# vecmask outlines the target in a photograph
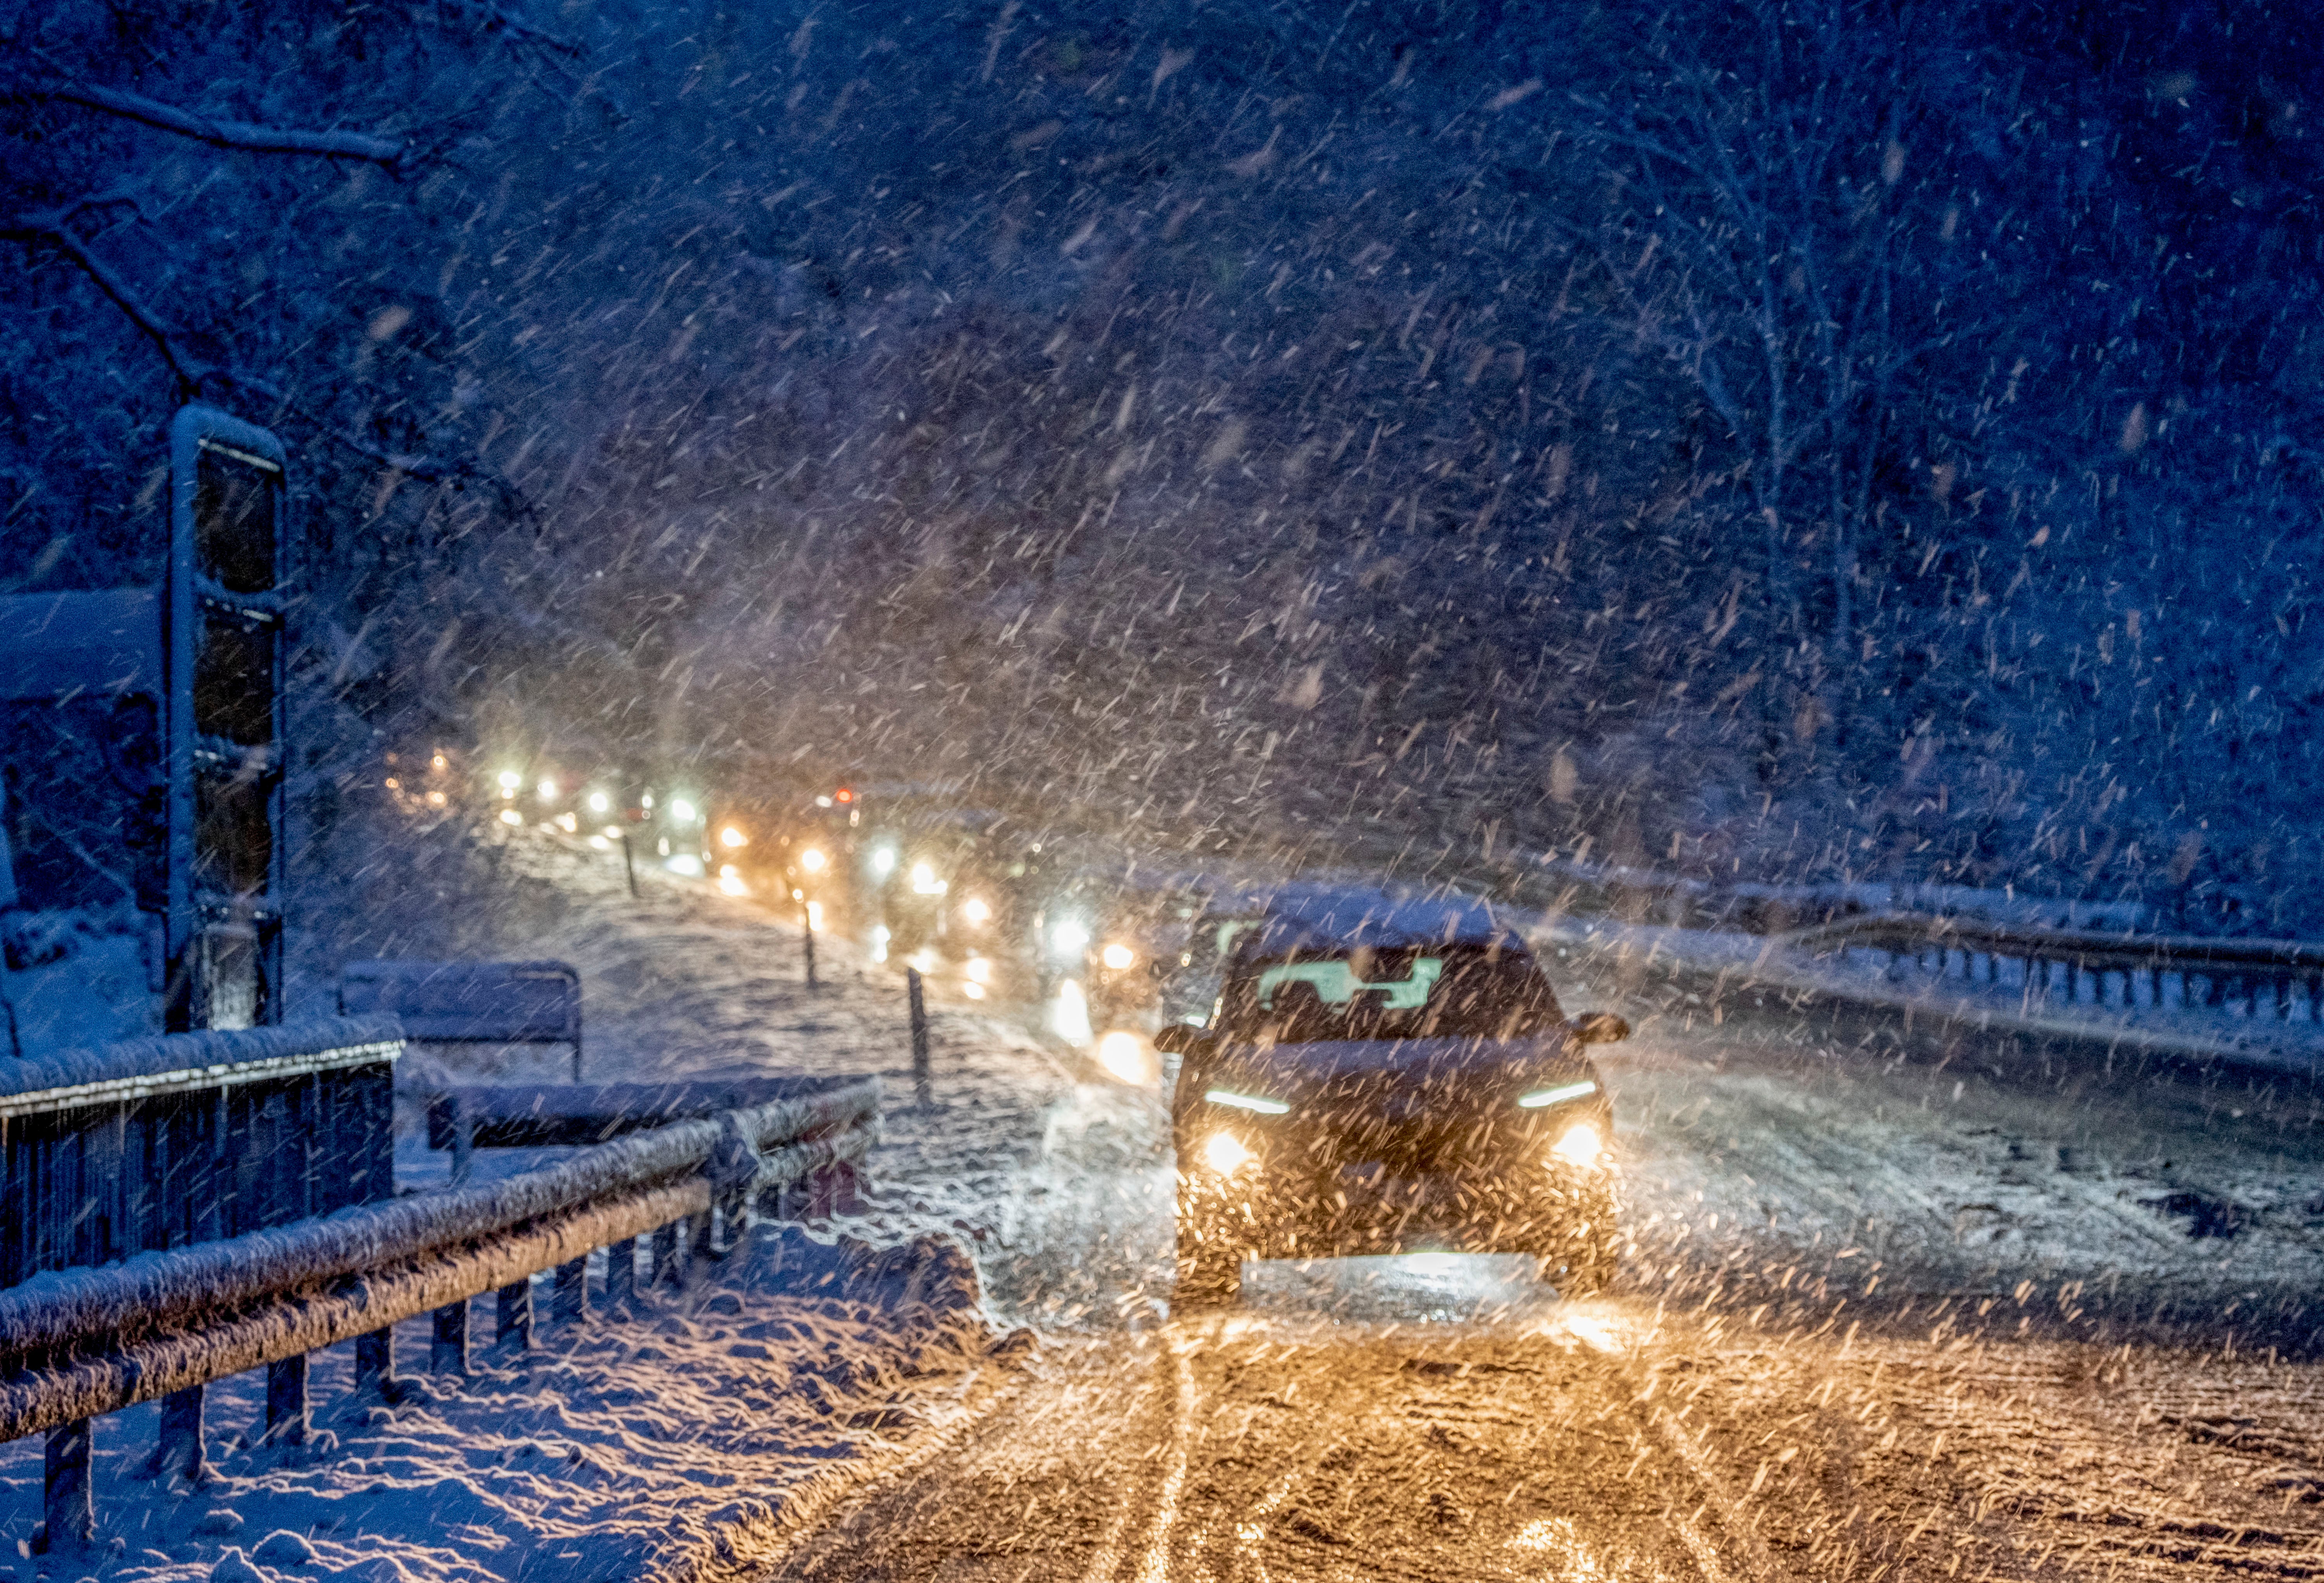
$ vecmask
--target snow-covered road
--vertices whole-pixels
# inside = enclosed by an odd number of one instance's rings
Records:
[[[320,1360],[318,1418],[337,1444],[297,1454],[242,1445],[256,1381],[216,1393],[217,1481],[198,1491],[137,1480],[150,1409],[98,1426],[100,1522],[125,1543],[89,1573],[184,1583],[279,1530],[297,1534],[254,1565],[280,1576],[476,1579],[698,1575],[840,1578],[1786,1577],[2316,1575],[2324,1470],[2308,1301],[2324,1264],[2324,1132],[2307,1092],[2018,1058],[1873,1021],[1844,1026],[1747,998],[1712,1010],[1655,981],[1562,983],[1570,1007],[1623,1011],[1639,1032],[1602,1060],[1618,1106],[1630,1243],[1617,1288],[1591,1302],[1562,1302],[1507,1261],[1449,1257],[1255,1266],[1240,1310],[1191,1318],[1168,1315],[1171,1171],[1162,1102],[1035,1033],[1036,1007],[967,1001],[949,977],[933,979],[933,1103],[913,1105],[900,976],[826,939],[820,990],[805,988],[795,924],[710,887],[655,875],[633,901],[614,858],[536,831],[493,840],[503,933],[462,948],[571,959],[585,974],[592,1076],[872,1072],[889,1085],[871,1236],[956,1236],[982,1276],[984,1322],[914,1329],[873,1307],[798,1300],[755,1264],[693,1296],[521,1355],[493,1351],[466,1385],[435,1381],[392,1411],[353,1402],[343,1359]],[[8,1538],[26,1538],[39,1503],[38,1443],[0,1456]],[[407,1183],[443,1174],[414,1134],[398,1156]],[[480,1077],[524,1063],[447,1056]],[[992,1350],[1019,1324],[1045,1338]]]

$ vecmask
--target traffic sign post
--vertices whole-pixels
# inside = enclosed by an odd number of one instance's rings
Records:
[[[128,898],[141,912],[158,915],[159,955],[150,983],[165,1032],[267,1024],[281,1020],[282,909],[285,892],[286,452],[274,435],[211,408],[183,407],[171,425],[171,533],[163,585],[0,597],[0,703],[33,706],[39,730],[10,722],[9,804],[0,832],[0,907],[58,912]],[[59,756],[100,764],[102,773],[60,773]]]
[[[281,1020],[283,899],[286,890],[285,611],[281,576],[285,541],[285,453],[273,435],[208,408],[189,406],[172,424],[172,528],[168,593],[169,899],[165,1025],[170,1029],[248,1026]]]

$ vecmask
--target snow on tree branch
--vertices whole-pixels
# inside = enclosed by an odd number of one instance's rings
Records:
[[[69,211],[24,215],[0,224],[0,236],[28,243],[47,243],[78,266],[157,347],[185,395],[197,392],[203,375],[213,371],[184,349],[176,332],[139,298],[113,269],[94,255],[67,224]]]
[[[68,223],[83,204],[0,221],[0,238],[54,246],[86,273],[161,353],[184,398],[198,396],[205,379],[222,381],[267,399],[290,406],[289,399],[280,387],[252,376],[207,364],[185,348],[180,335],[143,301],[122,277],[87,246]],[[492,488],[512,515],[529,517],[532,508],[521,491],[503,477],[467,461],[443,462],[424,455],[387,451],[357,437],[318,423],[318,427],[329,439],[366,458],[423,482],[462,487],[475,482]]]
[[[103,87],[75,82],[44,86],[33,90],[42,97],[74,103],[140,122],[149,126],[224,147],[263,153],[305,154],[367,160],[397,171],[405,167],[410,151],[405,143],[354,132],[274,127],[215,118],[189,111],[137,95]]]

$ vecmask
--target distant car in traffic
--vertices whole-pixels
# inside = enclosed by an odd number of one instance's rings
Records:
[[[1612,1105],[1585,1046],[1628,1037],[1628,1023],[1606,1013],[1567,1018],[1535,956],[1483,908],[1358,898],[1310,900],[1234,934],[1215,1012],[1204,1027],[1165,1026],[1155,1044],[1181,1057],[1171,1111],[1178,1161],[1176,1299],[1185,1304],[1233,1300],[1244,1260],[1436,1251],[1524,1253],[1563,1295],[1595,1290],[1610,1279],[1616,1260]]]

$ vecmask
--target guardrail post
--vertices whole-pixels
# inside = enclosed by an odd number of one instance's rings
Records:
[[[931,1105],[929,1037],[922,975],[916,969],[908,968],[907,977],[912,1065],[916,1104],[924,1107]]]
[[[530,1350],[535,1344],[532,1283],[529,1276],[497,1289],[495,1341],[504,1343],[513,1338],[519,1350]]]
[[[469,1179],[473,1165],[475,1119],[456,1094],[447,1097],[452,1128],[451,1180],[456,1185],[466,1182]]]
[[[710,1209],[687,1217],[684,1224],[687,1234],[685,1257],[687,1275],[690,1278],[717,1257],[714,1236],[714,1214]]]
[[[268,1444],[298,1446],[305,1444],[309,1425],[308,1355],[302,1353],[268,1364],[266,1383],[264,1440]]]
[[[581,1258],[557,1265],[553,1280],[552,1310],[556,1321],[562,1326],[578,1325],[588,1319],[587,1260],[586,1254]]]
[[[464,1299],[434,1310],[429,1366],[433,1373],[467,1374],[469,1367],[469,1300]]]
[[[400,1394],[394,1371],[392,1327],[388,1327],[355,1338],[355,1380],[358,1395],[372,1395],[392,1403]]]
[[[637,1294],[637,1243],[635,1238],[627,1238],[610,1245],[606,1251],[606,1273],[605,1293],[608,1305],[619,1307],[633,1303]]]
[[[683,1221],[673,1221],[657,1228],[652,1235],[649,1282],[655,1286],[676,1282],[682,1279],[680,1235]]]
[[[43,1474],[44,1527],[40,1549],[51,1552],[88,1545],[95,1539],[96,1528],[90,1470],[92,1421],[80,1419],[51,1430],[46,1437]]]
[[[853,1161],[836,1160],[810,1172],[807,1180],[807,1199],[806,1212],[809,1217],[822,1218],[862,1213],[860,1167]]]
[[[156,1449],[146,1467],[150,1475],[160,1478],[175,1475],[190,1482],[198,1479],[205,1469],[204,1421],[205,1388],[198,1385],[164,1396],[160,1405],[160,1421]]]

